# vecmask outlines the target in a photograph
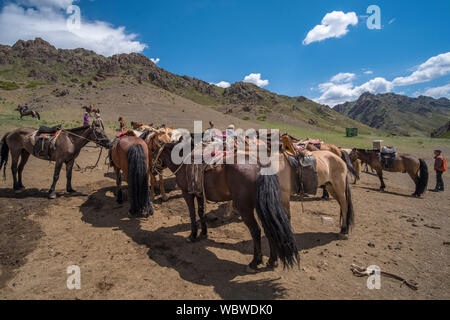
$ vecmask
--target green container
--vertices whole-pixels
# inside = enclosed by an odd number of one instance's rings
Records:
[[[349,137],[353,137],[358,136],[358,128],[346,128],[346,136]]]

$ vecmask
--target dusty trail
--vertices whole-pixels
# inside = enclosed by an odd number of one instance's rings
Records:
[[[320,201],[314,198],[306,199],[303,212],[299,199],[292,198],[292,224],[301,253],[301,270],[286,270],[264,271],[252,275],[245,273],[245,266],[252,258],[252,241],[247,229],[237,216],[224,220],[225,205],[208,205],[209,239],[193,244],[186,242],[190,229],[187,208],[172,180],[166,181],[170,199],[165,203],[155,202],[155,215],[147,220],[131,220],[127,217],[128,201],[122,206],[115,204],[113,192],[115,183],[103,162],[99,168],[90,173],[74,172],[73,183],[79,194],[69,196],[64,193],[65,175],[61,177],[57,189],[59,196],[55,201],[46,200],[46,189],[51,183],[53,165],[31,158],[24,172],[24,184],[28,189],[20,194],[11,191],[11,174],[8,167],[7,182],[0,182],[0,299],[275,299],[449,299],[450,276],[449,272],[450,204],[448,193],[426,193],[423,199],[410,198],[414,186],[407,175],[386,173],[387,192],[381,193],[376,190],[379,185],[377,177],[365,173],[353,190],[356,213],[356,227],[348,240],[338,240],[339,209],[335,201]],[[365,278],[355,278],[349,269],[352,262],[365,267],[374,263],[384,270],[418,282],[420,290],[414,291],[389,278],[382,278],[382,290],[367,290]],[[66,287],[66,268],[74,264],[81,267],[82,290],[69,291]],[[83,167],[95,163],[99,150],[86,147],[77,162]],[[263,252],[267,262],[268,242],[263,238]],[[435,173],[431,173],[429,187],[433,187]],[[445,175],[446,184],[450,185],[449,175]]]

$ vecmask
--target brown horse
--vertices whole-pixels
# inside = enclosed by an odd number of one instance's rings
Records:
[[[100,109],[99,108],[95,108],[92,106],[84,106],[80,108],[83,109],[90,115],[93,113],[100,113]]]
[[[128,183],[128,197],[130,204],[129,216],[141,216],[146,217],[153,214],[153,208],[149,196],[148,176],[149,164],[148,151],[147,144],[141,139],[129,131],[126,135],[122,136],[112,147],[111,154],[111,158],[115,172],[117,189],[117,201],[120,205],[123,203],[121,187],[122,178],[121,171],[122,171],[125,179]]]
[[[411,195],[419,197],[425,192],[428,182],[429,177],[427,164],[423,159],[417,158],[411,155],[400,153],[396,154],[393,164],[393,168],[383,168],[380,156],[380,152],[377,150],[353,149],[351,155],[352,158],[356,158],[367,164],[376,171],[381,183],[380,190],[384,192],[385,186],[382,171],[397,172],[408,173],[415,184],[415,192]]]
[[[87,127],[81,127],[62,131],[56,139],[54,143],[55,147],[50,153],[50,159],[37,157],[43,160],[55,161],[55,166],[52,184],[49,191],[49,198],[52,199],[56,198],[55,187],[59,177],[62,165],[66,164],[66,170],[67,184],[66,188],[67,192],[71,193],[75,192],[71,184],[73,165],[82,148],[89,142],[94,142],[108,148],[110,142],[103,130],[97,128]],[[36,130],[31,128],[20,128],[6,134],[1,141],[0,155],[0,169],[4,165],[4,176],[8,159],[9,151],[11,152],[12,163],[11,168],[13,176],[13,186],[14,190],[21,190],[25,188],[22,183],[22,173],[30,155],[33,154],[33,141]],[[19,159],[20,157],[20,163],[18,167]]]
[[[149,164],[150,162],[149,170],[151,190],[151,196],[153,200],[155,193],[154,188],[156,184],[156,175],[158,175],[159,181],[160,192],[162,201],[167,201],[168,198],[165,192],[163,175],[162,173],[165,167],[157,156],[162,149],[162,144],[171,142],[171,137],[168,128],[162,128],[157,130],[147,130],[139,137],[145,141],[148,147],[149,155]]]
[[[207,227],[204,212],[204,200],[208,200],[216,202],[227,202],[232,200],[249,230],[253,240],[254,248],[253,259],[249,265],[248,271],[254,272],[263,261],[261,250],[261,231],[254,215],[255,208],[270,245],[270,257],[267,265],[272,268],[276,266],[279,257],[285,267],[292,267],[299,262],[299,256],[293,233],[290,224],[290,209],[289,205],[290,197],[290,180],[289,171],[285,170],[289,165],[281,154],[280,159],[280,169],[277,175],[261,175],[262,166],[255,164],[225,164],[215,165],[204,171],[203,188],[203,194],[189,192],[191,182],[188,178],[190,165],[182,163],[178,165],[173,162],[171,155],[176,143],[161,144],[162,150],[159,154],[162,164],[168,167],[175,175],[177,183],[181,190],[189,210],[191,221],[191,233],[188,240],[193,242],[199,240],[196,218],[195,205],[195,198],[197,202],[201,229],[200,239],[207,238]],[[280,187],[279,181],[287,181],[286,187]],[[202,199],[204,194],[206,199]]]
[[[335,153],[323,150],[309,152],[316,160],[316,168],[318,179],[318,184],[324,191],[328,192],[336,199],[340,206],[340,219],[341,225],[340,236],[346,236],[349,232],[354,223],[354,212],[348,172],[348,165],[338,156]],[[296,154],[297,158],[309,153],[307,151],[298,152],[293,148],[291,137],[287,135],[283,135],[281,139],[284,150],[291,154]],[[291,167],[290,173],[292,184],[297,187],[291,190],[292,193],[300,193],[298,189],[300,185],[299,177],[295,167]],[[283,188],[286,182],[280,183]]]
[[[39,112],[33,110],[27,109],[23,106],[19,105],[18,106],[16,109],[20,114],[21,121],[24,116],[31,116],[32,118],[36,118],[39,120],[40,120],[40,116]]]
[[[355,169],[351,160],[349,156],[349,153],[336,146],[332,144],[328,144],[323,142],[320,143],[320,149],[316,147],[313,143],[310,142],[306,144],[306,150],[311,151],[311,152],[320,150],[324,151],[328,151],[336,155],[344,161],[347,167],[348,172],[349,172],[354,176],[355,180],[359,179],[359,173]],[[323,190],[322,199],[329,199],[329,194],[326,188],[322,187]],[[301,141],[286,134],[285,135],[295,144]]]

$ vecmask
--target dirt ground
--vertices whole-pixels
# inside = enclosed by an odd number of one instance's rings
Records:
[[[166,182],[170,198],[168,202],[162,203],[157,199],[154,205],[155,215],[145,220],[131,220],[127,217],[128,201],[119,206],[115,201],[113,193],[115,182],[111,171],[103,164],[92,172],[74,172],[74,186],[79,193],[71,197],[64,193],[65,175],[61,177],[57,189],[59,197],[53,201],[46,199],[46,192],[51,183],[53,164],[33,158],[29,161],[24,173],[25,192],[16,193],[11,190],[12,178],[8,167],[6,181],[0,183],[0,299],[450,299],[449,253],[450,247],[449,194],[427,192],[422,199],[412,198],[413,184],[406,174],[386,174],[387,191],[383,193],[378,192],[378,178],[370,174],[362,174],[362,180],[352,188],[356,217],[356,225],[348,240],[338,239],[339,208],[335,200],[323,201],[311,197],[302,203],[293,196],[292,203],[292,225],[301,255],[301,269],[285,270],[281,267],[271,271],[262,269],[258,274],[247,274],[245,270],[252,257],[252,241],[248,230],[236,214],[230,219],[224,219],[225,205],[208,204],[209,239],[193,244],[186,241],[190,228],[188,209],[171,179]],[[349,269],[352,262],[362,266],[377,265],[383,270],[417,282],[419,289],[415,292],[398,281],[382,276],[380,290],[368,290],[365,278],[355,277]],[[81,270],[81,290],[67,290],[67,266],[78,265]],[[98,154],[98,149],[86,147],[76,162],[82,167],[94,164]],[[263,252],[267,262],[268,248],[267,239],[263,238]],[[429,188],[434,187],[434,172],[431,171]],[[450,174],[445,174],[445,183],[450,187]]]

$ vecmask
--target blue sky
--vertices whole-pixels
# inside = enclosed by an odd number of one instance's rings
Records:
[[[303,95],[331,105],[346,100],[352,100],[366,89],[375,93],[390,91],[412,95],[425,94],[450,97],[450,56],[445,54],[450,52],[450,1],[444,0],[422,1],[313,1],[193,0],[186,1],[170,0],[166,1],[54,0],[1,1],[0,26],[1,30],[0,43],[10,44],[19,38],[41,36],[58,47],[67,47],[83,45],[103,54],[133,51],[140,51],[150,58],[159,58],[158,66],[178,74],[192,76],[212,83],[241,81],[250,74],[261,74],[260,78],[269,82],[259,84],[274,92],[294,96]],[[38,15],[44,25],[51,16],[46,8],[51,7],[54,15],[66,19],[65,7],[73,3],[81,8],[82,26],[90,23],[92,28],[81,37],[89,38],[94,33],[111,32],[113,41],[103,44],[104,39],[94,41],[59,36],[47,28],[41,30],[15,31],[15,17],[25,16],[19,21],[22,26],[32,19],[26,10],[32,10],[34,19]],[[325,16],[334,11],[341,11],[343,17],[347,18],[354,13],[358,23],[347,25],[345,35],[312,42],[306,45],[302,43],[308,34]],[[367,7],[374,4],[381,9],[381,30],[369,30],[366,25]],[[422,67],[422,73],[402,81],[393,79],[410,76],[432,57],[438,57]],[[345,73],[341,81],[329,81],[338,73]],[[108,22],[106,26],[97,25],[97,21]],[[24,10],[20,13],[13,5]],[[126,30],[118,30],[121,25]]]

